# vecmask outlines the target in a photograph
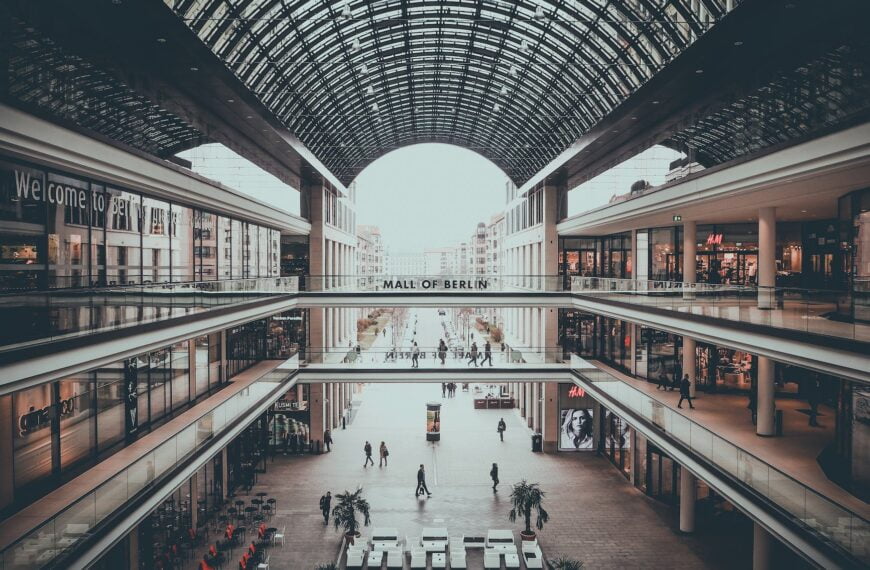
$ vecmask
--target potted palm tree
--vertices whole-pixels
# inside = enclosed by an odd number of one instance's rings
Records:
[[[362,488],[360,487],[353,493],[346,491],[335,496],[336,504],[331,513],[335,530],[344,529],[348,544],[353,544],[356,537],[360,535],[358,531],[360,524],[357,517],[360,513],[363,517],[363,525],[367,526],[371,523],[370,516],[370,507],[368,502],[362,496]]]
[[[548,562],[550,570],[582,570],[584,564],[578,560],[567,557],[561,556]]]
[[[509,520],[514,523],[519,515],[524,519],[525,527],[521,534],[522,540],[535,540],[536,534],[531,527],[532,510],[536,512],[537,516],[535,525],[538,530],[542,530],[549,517],[548,513],[542,506],[543,499],[545,494],[537,483],[528,483],[525,479],[513,485],[510,497],[512,508],[509,514]]]

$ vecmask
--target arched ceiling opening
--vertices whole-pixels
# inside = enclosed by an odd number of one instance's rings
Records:
[[[420,142],[442,142],[470,148],[494,162],[518,185],[525,182],[724,16],[739,1],[735,0],[324,0],[164,0],[177,15],[342,182],[349,183],[367,164],[393,149]]]

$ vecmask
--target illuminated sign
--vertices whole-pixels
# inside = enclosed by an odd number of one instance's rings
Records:
[[[578,386],[572,386],[568,392],[568,398],[581,398],[585,396],[585,390]]]
[[[723,234],[709,234],[706,241],[706,245],[718,245],[722,243],[723,239]]]

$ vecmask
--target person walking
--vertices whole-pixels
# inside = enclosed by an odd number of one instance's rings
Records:
[[[440,338],[439,343],[438,352],[438,356],[441,362],[441,366],[445,364],[446,355],[447,351],[447,346],[444,340]]]
[[[374,465],[372,457],[372,447],[370,442],[366,441],[364,446],[364,450],[366,457],[364,464],[365,469],[370,462],[372,465]]]
[[[492,351],[491,353],[492,348],[490,343],[488,339],[484,346],[484,357],[479,365],[483,366],[485,362],[489,361],[489,364],[492,368],[493,365],[492,360]]]
[[[379,467],[387,466],[387,459],[389,452],[386,445],[384,441],[381,441],[379,448],[379,457],[380,455],[379,463]]]
[[[424,465],[420,463],[420,467],[417,473],[417,486],[415,492],[415,497],[420,496],[425,491],[427,497],[431,497],[432,495],[428,488],[426,484],[425,478],[425,474]]]
[[[447,383],[442,382],[442,398],[446,397],[447,385]]]
[[[498,467],[497,463],[493,463],[490,473],[490,476],[493,482],[492,488],[493,492],[497,492],[497,486],[499,483],[498,471]]]
[[[688,374],[684,374],[679,386],[680,392],[680,399],[678,403],[678,408],[682,409],[681,405],[684,399],[688,401],[690,409],[694,409],[690,393],[691,385]]]
[[[419,362],[418,362],[420,354],[420,350],[418,346],[416,341],[413,342],[412,357],[412,368],[419,368]]]
[[[499,434],[500,438],[500,439],[503,443],[504,440],[504,433],[506,429],[506,424],[503,418],[501,418],[498,423],[497,430]]]
[[[475,367],[478,367],[478,361],[477,363],[478,355],[478,348],[476,342],[472,342],[471,348],[469,354],[469,360],[467,366],[473,362],[475,365]]]
[[[331,451],[331,445],[333,442],[333,440],[331,436],[331,431],[327,428],[324,433],[324,445],[326,449],[327,452]]]
[[[320,509],[324,519],[324,526],[328,525],[331,506],[331,492],[327,491],[325,495],[320,498]]]

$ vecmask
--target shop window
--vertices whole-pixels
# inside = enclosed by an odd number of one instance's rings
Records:
[[[13,453],[14,485],[18,488],[49,477],[52,472],[52,449],[53,443],[51,419],[53,400],[52,384],[45,384],[17,392],[13,394]]]
[[[60,432],[60,447],[61,468],[65,470],[74,465],[91,457],[97,449],[96,435],[95,410],[95,397],[92,373],[84,373],[78,376],[61,380],[58,384],[59,396]]]
[[[107,188],[105,194],[109,211],[107,215],[107,224],[105,242],[106,246],[106,278],[109,285],[137,284],[142,282],[142,238],[143,216],[141,198],[138,194]]]
[[[171,346],[171,409],[174,410],[189,403],[189,390],[190,386],[189,369],[189,341],[182,341]]]
[[[173,282],[187,282],[196,279],[196,271],[194,256],[194,209],[176,204],[171,204],[170,213],[171,276]]]
[[[123,362],[116,362],[96,370],[97,413],[98,449],[102,452],[122,442],[125,437],[125,407],[123,373]]]
[[[148,197],[143,197],[143,209],[145,225],[142,237],[143,259],[143,283],[156,283],[169,282],[171,277],[172,260],[170,238],[170,206],[169,202]]]
[[[149,353],[148,378],[148,394],[150,414],[150,422],[156,422],[166,416],[168,405],[171,401],[170,396],[171,385],[170,378],[170,349],[161,349]]]
[[[46,203],[42,200],[45,187],[45,180],[42,172],[15,164],[0,161],[0,289],[33,289],[41,286],[40,280],[45,274],[45,244],[44,240],[46,213]]]

